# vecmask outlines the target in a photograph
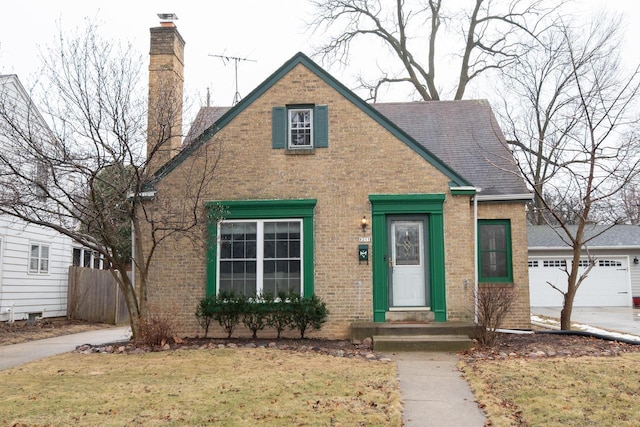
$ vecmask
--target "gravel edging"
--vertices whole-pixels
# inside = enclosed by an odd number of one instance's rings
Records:
[[[324,355],[341,358],[358,359],[373,361],[391,362],[392,360],[384,355],[373,351],[368,342],[358,345],[352,344],[347,341],[333,341],[302,343],[287,340],[277,341],[256,341],[228,342],[224,340],[213,340],[209,342],[190,342],[190,340],[176,340],[180,342],[168,343],[158,347],[140,346],[129,343],[111,343],[99,345],[84,344],[76,347],[73,353],[88,354],[102,353],[107,354],[141,354],[151,352],[193,350],[239,349],[252,349],[259,348],[293,352],[305,354]],[[327,343],[331,345],[322,345]]]

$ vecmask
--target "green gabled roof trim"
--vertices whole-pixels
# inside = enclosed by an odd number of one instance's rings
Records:
[[[415,140],[404,131],[370,105],[364,101],[349,89],[301,52],[298,52],[232,108],[224,114],[210,127],[199,136],[186,148],[155,172],[153,180],[146,189],[153,188],[154,184],[172,171],[198,148],[211,138],[258,98],[268,90],[295,67],[301,63],[343,96],[366,113],[373,119],[407,145],[455,183],[455,186],[468,186],[472,185],[444,162]]]

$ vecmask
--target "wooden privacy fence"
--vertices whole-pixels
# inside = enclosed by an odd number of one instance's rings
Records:
[[[124,297],[112,275],[108,270],[101,270],[75,266],[70,266],[69,271],[67,306],[67,315],[69,319],[114,324],[129,323],[129,317]]]

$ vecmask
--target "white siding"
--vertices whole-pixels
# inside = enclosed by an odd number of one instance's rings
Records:
[[[9,309],[13,310],[15,320],[27,319],[30,313],[42,313],[43,317],[51,317],[66,316],[68,269],[72,262],[72,246],[71,239],[56,232],[42,227],[27,224],[5,217],[0,217],[0,236],[2,240],[0,259],[0,321],[9,320]],[[29,252],[31,243],[37,243],[49,246],[49,273],[32,274],[28,272]]]

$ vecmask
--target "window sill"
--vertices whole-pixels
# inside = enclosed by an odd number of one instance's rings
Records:
[[[285,154],[288,155],[311,155],[315,154],[315,148],[300,148],[298,149],[285,149]]]

